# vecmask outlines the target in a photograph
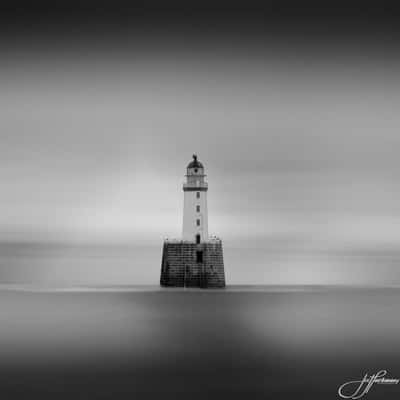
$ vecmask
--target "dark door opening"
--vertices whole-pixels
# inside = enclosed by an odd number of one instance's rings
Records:
[[[200,240],[201,238],[200,234],[197,234],[196,237],[196,244],[200,244]]]
[[[203,251],[196,251],[196,262],[199,263],[203,263]]]

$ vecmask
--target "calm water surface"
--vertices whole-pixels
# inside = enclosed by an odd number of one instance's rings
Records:
[[[4,399],[217,399],[225,398],[273,399],[338,399],[337,388],[346,381],[360,379],[364,374],[386,369],[391,377],[400,378],[400,288],[304,287],[232,287],[225,291],[171,290],[126,287],[52,290],[47,288],[18,287],[8,286],[0,289],[0,392]],[[397,399],[400,395],[400,385],[375,385],[364,398],[369,399]]]

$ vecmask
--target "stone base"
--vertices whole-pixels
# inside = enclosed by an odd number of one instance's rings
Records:
[[[223,258],[222,243],[219,239],[198,244],[191,242],[174,242],[164,241],[161,269],[160,285],[168,287],[189,287],[212,288],[221,288],[225,287],[225,279]]]

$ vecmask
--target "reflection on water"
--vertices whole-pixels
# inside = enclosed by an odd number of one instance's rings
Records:
[[[123,398],[219,398],[227,396],[239,398],[337,398],[337,387],[346,381],[386,368],[393,377],[400,378],[400,289],[335,287],[321,288],[298,287],[294,290],[263,288],[234,288],[224,291],[176,290],[114,290],[110,288],[89,291],[33,292],[3,289],[0,293],[0,343],[1,391],[8,398],[75,398],[90,399]],[[380,385],[372,388],[367,398],[398,398],[400,387]]]

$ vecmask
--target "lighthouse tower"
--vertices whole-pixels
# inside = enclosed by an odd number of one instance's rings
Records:
[[[204,168],[201,162],[199,162],[196,155],[193,155],[193,160],[188,164],[187,169],[186,181],[183,185],[184,197],[183,226],[182,235],[183,241],[194,241],[197,243],[203,242],[208,240],[208,222],[207,199],[208,184],[205,180]]]
[[[161,286],[185,287],[218,288],[225,287],[225,280],[222,241],[214,236],[210,238],[208,232],[208,220],[207,199],[208,185],[205,179],[204,167],[194,154],[193,159],[186,168],[186,180],[183,185],[184,201],[182,239],[178,240],[165,240],[163,247],[160,282]]]

